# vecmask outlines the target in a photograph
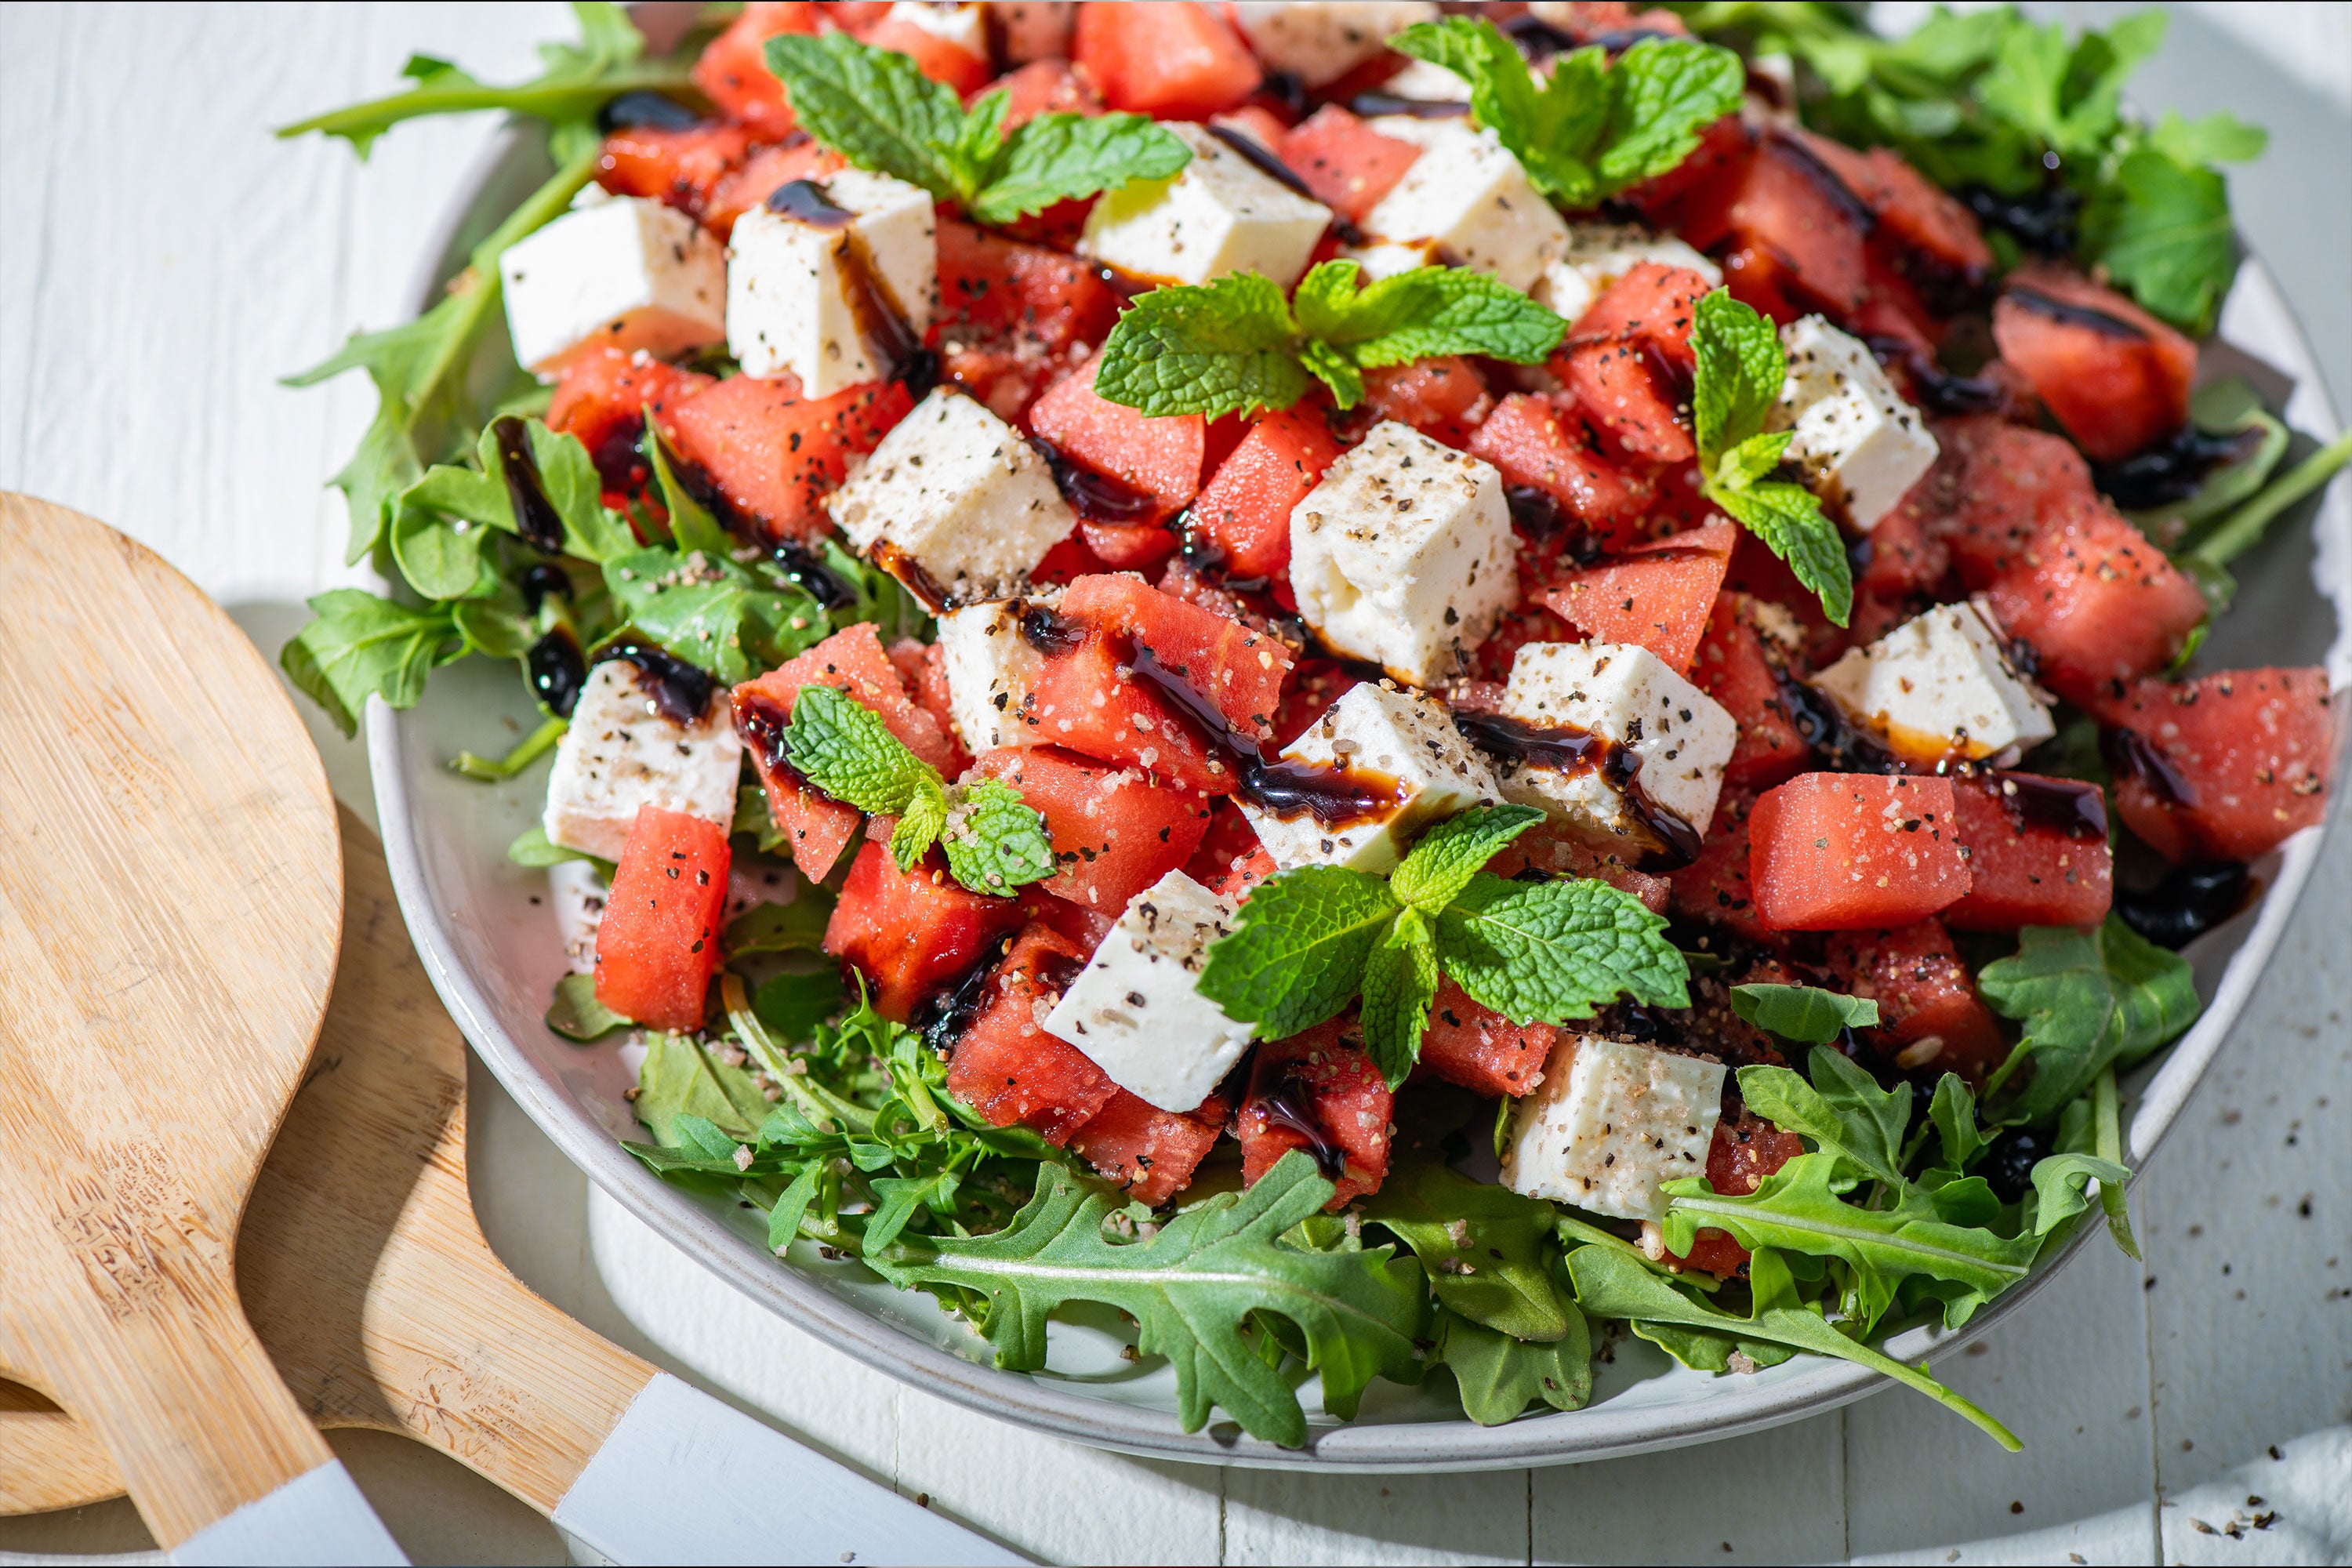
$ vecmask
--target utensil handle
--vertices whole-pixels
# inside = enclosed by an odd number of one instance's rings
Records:
[[[811,1563],[1017,1564],[1027,1561],[793,1441],[667,1373],[656,1373],[551,1512],[552,1522],[610,1558],[631,1564],[799,1561]]]
[[[169,1554],[168,1562],[191,1565],[264,1565],[268,1568],[308,1564],[398,1565],[404,1568],[408,1562],[339,1461],[331,1459],[195,1532]]]

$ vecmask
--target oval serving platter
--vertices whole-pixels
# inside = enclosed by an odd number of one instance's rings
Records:
[[[1377,1383],[1352,1423],[1322,1413],[1311,1381],[1299,1391],[1311,1426],[1307,1447],[1295,1451],[1246,1436],[1229,1421],[1185,1433],[1167,1368],[1121,1359],[1122,1338],[1082,1321],[1051,1324],[1049,1371],[1036,1375],[994,1369],[987,1342],[922,1294],[898,1292],[847,1261],[826,1263],[803,1241],[782,1264],[765,1250],[763,1216],[666,1184],[619,1146],[645,1135],[624,1096],[635,1076],[618,1046],[581,1047],[556,1037],[542,1021],[551,986],[567,966],[545,873],[509,864],[505,847],[540,816],[545,766],[490,786],[456,776],[446,760],[511,723],[518,734],[538,721],[508,668],[472,659],[440,673],[417,708],[397,711],[373,700],[366,716],[373,779],[394,889],[432,981],[469,1041],[538,1126],[606,1194],[713,1272],[791,1322],[867,1364],[976,1410],[1057,1436],[1153,1458],[1338,1472],[1466,1470],[1579,1462],[1709,1441],[1798,1419],[1889,1386],[1875,1373],[1808,1356],[1747,1376],[1714,1376],[1683,1369],[1646,1342],[1622,1339],[1597,1371],[1591,1405],[1481,1429],[1438,1394]],[[2213,667],[2325,663],[2336,692],[2352,688],[2352,488],[2338,483],[2294,510],[2233,566],[2242,585],[2235,610],[2217,624],[2204,651]],[[2260,900],[2187,948],[2207,1007],[2193,1029],[2123,1083],[2131,1165],[2142,1169],[2184,1107],[2268,963],[2318,853],[2323,829],[2305,830],[2255,867]],[[2289,425],[2326,440],[2339,428],[2309,347],[2270,273],[2252,258],[2242,268],[2206,358],[2282,391]],[[437,299],[470,247],[544,177],[549,164],[532,140],[512,132],[495,144],[459,195],[414,294],[420,310]],[[1908,1362],[1941,1357],[1998,1327],[2105,1229],[2085,1224],[2026,1280],[1957,1331],[1918,1327],[1890,1337],[1885,1352]],[[501,333],[483,352],[504,354]]]

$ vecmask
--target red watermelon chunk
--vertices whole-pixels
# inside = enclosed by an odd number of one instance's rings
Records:
[[[1874,215],[1874,249],[1882,249],[1908,271],[1949,289],[1979,282],[1991,271],[1995,261],[1974,215],[1960,202],[1923,176],[1891,148],[1854,149],[1824,136],[1800,132],[1797,138]]]
[[[1754,1193],[1764,1178],[1805,1152],[1801,1138],[1742,1108],[1739,1116],[1719,1119],[1709,1149],[1705,1175],[1717,1194],[1744,1195]],[[1727,1277],[1746,1266],[1751,1255],[1725,1231],[1701,1228],[1688,1255],[1665,1254],[1668,1263]]]
[[[2111,737],[2110,752],[2120,763],[2114,789],[2116,807],[2131,832],[2177,863],[2252,861],[2325,816],[2336,728],[2325,669],[2269,668],[2218,673],[2189,682],[2140,681],[2123,698],[2100,704],[2097,714],[2121,732]]]
[[[1233,783],[1230,773],[1216,766],[1190,724],[1157,690],[1134,676],[1127,638],[1091,630],[1075,648],[1049,657],[1031,689],[1037,731],[1049,742],[1098,761],[1150,772],[1173,787],[1202,795],[1228,795]]]
[[[1394,186],[1422,153],[1417,144],[1379,133],[1338,103],[1328,103],[1286,134],[1276,150],[1316,197],[1343,218],[1359,224]]]
[[[1200,492],[1206,446],[1206,419],[1199,415],[1152,417],[1095,395],[1093,387],[1099,354],[1090,357],[1040,396],[1028,414],[1032,431],[1070,461],[1139,491],[1153,503],[1150,521],[1173,515]]]
[[[1710,289],[1705,277],[1696,272],[1647,261],[1637,264],[1596,299],[1576,323],[1552,363],[1585,417],[1623,455],[1671,463],[1686,462],[1696,449],[1685,419],[1696,358],[1688,345],[1696,300]]]
[[[1159,591],[1127,574],[1099,574],[1076,578],[1066,590],[1058,612],[1066,619],[1149,649],[1162,669],[1178,676],[1218,709],[1234,731],[1256,737],[1268,736],[1296,654],[1281,639],[1196,605]]]
[[[1751,819],[1758,797],[1726,784],[1698,857],[1689,865],[1669,873],[1671,911],[1677,919],[1723,926],[1745,941],[1777,946],[1782,940],[1776,930],[1764,923],[1757,906],[1751,879]]]
[[[1708,626],[1737,539],[1737,530],[1726,521],[1630,549],[1612,561],[1570,573],[1542,596],[1547,605],[1593,642],[1641,645],[1679,673],[1687,673]]]
[[[1222,555],[1225,574],[1239,580],[1268,579],[1286,572],[1289,559],[1290,512],[1318,482],[1342,449],[1323,419],[1310,411],[1276,411],[1259,418],[1195,500],[1191,512],[1194,532]]]
[[[1003,126],[1006,132],[1040,115],[1049,113],[1100,114],[1105,110],[1098,91],[1088,79],[1075,69],[1067,59],[1049,58],[1032,60],[988,85],[988,91],[1002,89],[1008,95]]]
[[[941,315],[931,335],[940,341],[1003,336],[1033,344],[1041,355],[1062,354],[1076,343],[1097,343],[1106,336],[1119,307],[1118,297],[1095,268],[1080,259],[1043,247],[1001,237],[961,222],[943,218],[938,226]]]
[[[1484,378],[1472,362],[1459,355],[1447,355],[1364,371],[1364,410],[1373,418],[1403,422],[1433,439],[1461,450],[1494,407]]]
[[[1882,1021],[1864,1033],[1866,1041],[1904,1070],[1936,1075],[1950,1070],[1977,1084],[2007,1055],[2008,1047],[1992,1015],[1979,997],[1971,976],[1940,921],[1926,920],[1898,929],[1842,934],[1831,940],[1826,955],[1840,983],[1854,996],[1878,1001]]]
[[[598,1002],[638,1024],[675,1032],[691,1032],[702,1026],[709,982],[721,958],[719,937],[732,853],[724,828],[700,817],[643,805],[635,819],[606,900],[596,940],[594,991]]]
[[[1235,1126],[1244,1154],[1244,1182],[1253,1184],[1290,1151],[1302,1148],[1317,1155],[1324,1175],[1335,1183],[1335,1194],[1325,1206],[1334,1212],[1357,1197],[1378,1191],[1389,1165],[1393,1096],[1349,1022],[1336,1019],[1286,1040],[1264,1042],[1256,1047],[1250,1090]]]
[[[1793,722],[1773,660],[1760,635],[1748,618],[1746,595],[1718,595],[1690,670],[1692,680],[1731,714],[1738,725],[1738,741],[1724,770],[1725,789],[1750,791],[1770,788],[1806,768],[1811,751]]]
[[[1745,179],[1747,165],[1754,156],[1754,135],[1738,113],[1727,114],[1705,129],[1696,148],[1675,168],[1629,188],[1621,197],[1654,226],[1670,229],[1698,249],[1710,250],[1727,235],[1729,208]]]
[[[667,431],[674,406],[713,384],[711,378],[642,355],[607,347],[573,357],[565,363],[544,419],[550,429],[576,437],[587,450],[607,491],[628,495],[642,489],[651,474],[639,447],[647,408]]]
[[[2049,520],[2100,505],[2083,455],[2061,437],[2010,423],[1990,414],[1944,421],[1933,428],[1940,448],[1939,461],[1905,502],[1920,501],[1924,516],[1948,542],[1954,563],[1969,590],[1978,592],[2019,564]]]
[[[1227,1108],[1213,1096],[1190,1114],[1164,1111],[1123,1089],[1118,1089],[1103,1107],[1071,1136],[1067,1146],[1088,1160],[1102,1175],[1124,1187],[1132,1198],[1155,1207],[1185,1187],[1219,1137]]]
[[[1485,1097],[1520,1096],[1532,1092],[1542,1080],[1547,1061],[1560,1031],[1547,1024],[1520,1025],[1473,1000],[1450,979],[1441,983],[1421,1047],[1420,1064],[1436,1077]]]
[[[1507,485],[1538,489],[1555,504],[1567,531],[1589,532],[1603,549],[1622,549],[1636,542],[1656,491],[1654,482],[1646,471],[1603,456],[1580,419],[1563,419],[1549,401],[1528,394],[1512,394],[1504,398],[1471,437],[1467,450],[1497,468]]]
[[[1984,594],[2002,629],[2032,647],[2041,681],[2057,694],[2083,706],[2170,663],[2208,613],[2204,595],[2137,529],[2103,504],[2074,509],[2044,527],[2011,570],[1992,581]]]
[[[2189,340],[2120,295],[2065,268],[2034,263],[2011,274],[1994,310],[1993,332],[2003,360],[2024,374],[2049,411],[2095,462],[2116,462],[2167,437],[2185,425],[2196,367],[2197,349]]]
[[[1025,926],[989,981],[983,1007],[953,1045],[946,1082],[949,1090],[996,1126],[1026,1125],[1058,1147],[1109,1100],[1118,1089],[1088,1057],[1043,1029],[1039,1022],[1083,964],[1087,952],[1044,924]]]
[[[984,754],[976,764],[980,774],[1005,782],[1045,816],[1060,870],[1042,889],[1070,902],[1116,914],[1135,896],[1191,858],[1209,824],[1209,805],[1203,798],[1157,784],[1145,773],[1100,767],[1051,747],[1007,748]]]
[[[605,138],[596,176],[598,184],[610,194],[659,200],[698,216],[715,187],[751,151],[755,134],[748,126],[714,123],[685,128],[631,126],[618,128]]]
[[[1097,3],[1079,6],[1072,52],[1075,61],[1100,86],[1106,103],[1113,110],[1144,113],[1159,119],[1205,121],[1217,112],[1238,106],[1257,89],[1263,74],[1247,46],[1219,8],[1204,5],[1145,3]]]
[[[730,507],[770,542],[812,540],[830,531],[823,500],[843,483],[851,458],[869,453],[912,406],[904,385],[896,382],[853,386],[823,399],[803,400],[797,377],[787,375],[766,379],[739,375],[710,386],[675,405],[676,437],[681,455],[708,476]]]
[[[970,892],[946,874],[943,858],[936,851],[908,872],[899,871],[886,844],[867,841],[858,851],[824,932],[824,951],[844,959],[866,977],[875,1011],[894,1022],[909,1023],[919,1007],[986,958],[992,944],[1024,923],[1019,900]]]
[[[1971,890],[1942,913],[1946,925],[1958,930],[2012,931],[2026,926],[2092,926],[2103,921],[2111,905],[2113,868],[2104,798],[2098,785],[2018,773],[1998,773],[1956,779],[1957,832],[1969,851]]]
[[[814,34],[821,7],[814,4],[752,0],[726,29],[706,47],[691,71],[695,85],[727,115],[768,137],[780,137],[793,130],[795,121],[781,83],[766,67],[764,46],[767,38],[784,34]]]
[[[1750,875],[1759,918],[1777,930],[1831,931],[1909,924],[1948,906],[1969,891],[1969,871],[1955,826],[1953,784],[1946,778],[1816,773],[1801,774],[1759,797],[1750,819]]]
[[[1802,138],[1802,132],[1776,128],[1764,134],[1726,217],[1736,245],[1760,252],[1784,269],[1797,289],[1836,318],[1848,316],[1861,306],[1866,295],[1865,243],[1874,222],[1870,211]]]

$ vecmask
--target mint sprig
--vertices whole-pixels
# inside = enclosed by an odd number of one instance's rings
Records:
[[[1288,302],[1272,281],[1255,272],[1234,273],[1206,285],[1168,287],[1146,293],[1118,320],[1105,345],[1095,384],[1097,395],[1151,416],[1238,413],[1289,407],[1321,380],[1343,410],[1363,400],[1362,372],[1446,354],[1478,354],[1520,363],[1538,363],[1559,345],[1567,324],[1552,312],[1486,274],[1461,268],[1420,268],[1363,286],[1359,263],[1334,259],[1310,269]]]
[[[938,772],[898,740],[878,715],[836,688],[812,683],[800,689],[785,739],[791,766],[822,792],[866,814],[898,817],[889,844],[900,871],[910,871],[936,842],[942,844],[950,872],[959,883],[976,892],[1007,896],[1017,887],[1047,879],[1058,870],[1043,817],[1013,789],[993,780],[950,788]]]
[[[1732,51],[1693,40],[1664,39],[1639,43],[1611,64],[1606,48],[1592,47],[1558,57],[1549,80],[1538,86],[1518,49],[1489,20],[1454,16],[1406,28],[1390,40],[1392,48],[1451,70],[1469,82],[1471,114],[1518,158],[1537,189],[1567,207],[1584,210],[1644,179],[1673,169],[1696,148],[1701,131],[1741,105],[1745,68]]]
[[[1335,1016],[1360,994],[1366,1048],[1393,1089],[1415,1064],[1441,971],[1475,1000],[1520,1022],[1569,1022],[1624,994],[1654,1005],[1688,1006],[1686,963],[1664,935],[1664,921],[1630,895],[1595,880],[1511,882],[1479,868],[1499,849],[1542,817],[1534,807],[1506,805],[1472,809],[1429,831],[1389,878],[1328,866],[1300,867],[1271,878],[1242,906],[1233,932],[1212,947],[1199,984],[1202,992],[1263,1038],[1285,1038]]]
[[[1767,433],[1763,425],[1786,383],[1786,355],[1773,324],[1719,288],[1697,301],[1691,341],[1697,360],[1692,405],[1704,494],[1748,528],[1790,567],[1803,585],[1819,595],[1825,616],[1836,626],[1847,626],[1853,605],[1852,574],[1843,539],[1810,489],[1774,478],[1791,437],[1785,432]]]
[[[835,32],[817,37],[783,34],[766,42],[768,67],[784,84],[801,128],[856,166],[919,185],[938,201],[957,204],[982,224],[1004,224],[1066,200],[1118,188],[1134,180],[1172,178],[1191,160],[1191,151],[1180,139],[1139,114],[1042,114],[1004,135],[1002,126],[1009,96],[1002,89],[989,92],[966,110],[951,89],[923,75],[911,58]]]

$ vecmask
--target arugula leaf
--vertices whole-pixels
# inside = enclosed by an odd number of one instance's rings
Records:
[[[543,826],[535,824],[516,837],[509,847],[508,858],[515,864],[538,869],[570,861],[584,861],[596,868],[609,880],[615,868],[614,864],[586,853],[554,845],[547,838]]]
[[[558,746],[568,729],[567,720],[551,716],[501,757],[485,758],[463,750],[451,761],[451,770],[480,783],[502,783],[516,777]]]
[[[1238,912],[1232,931],[1210,947],[1197,988],[1236,1021],[1254,1023],[1258,1037],[1275,1039],[1297,1034],[1338,1014],[1359,991],[1373,952],[1401,912],[1386,881],[1337,866],[1305,866],[1278,874],[1254,889]]]
[[[750,1142],[771,1109],[745,1067],[729,1066],[690,1036],[656,1032],[648,1034],[634,1108],[638,1120],[652,1131],[658,1144],[668,1149],[688,1146],[678,1122],[680,1117],[699,1117],[734,1142]]]
[[[1904,1185],[1900,1152],[1909,1120],[1912,1092],[1908,1083],[1884,1089],[1864,1070],[1833,1047],[1819,1047],[1808,1058],[1811,1084],[1788,1068],[1759,1064],[1739,1068],[1738,1077],[1742,1098],[1751,1109],[1780,1127],[1811,1139],[1822,1152],[1835,1155],[1853,1173],[1874,1178],[1898,1189]]]
[[[1520,883],[1479,871],[1436,921],[1441,965],[1473,998],[1519,1023],[1570,1021],[1624,994],[1654,1006],[1688,1007],[1687,963],[1664,934],[1666,922],[1631,895],[1597,879]]]
[[[1419,910],[1402,910],[1369,955],[1363,973],[1360,1017],[1365,1048],[1392,1090],[1402,1084],[1414,1066],[1439,984],[1438,961],[1431,922]]]
[[[2119,1113],[2119,1096],[2115,1068],[2104,1069],[2094,1084],[2093,1098],[2094,1147],[2098,1157],[2121,1169],[2124,1159]],[[2129,1220],[2126,1185],[2128,1173],[2113,1179],[2102,1177],[2101,1203],[2113,1239],[2126,1256],[2137,1261],[2141,1256]]]
[[[997,780],[983,779],[956,790],[940,837],[954,878],[968,888],[1000,893],[1055,876],[1059,868],[1041,815],[1024,804],[1017,791]]]
[[[722,948],[731,959],[751,954],[819,951],[834,901],[819,885],[806,882],[791,903],[762,903],[751,908],[728,923],[722,936]]]
[[[593,1041],[614,1029],[630,1026],[635,1022],[602,1003],[595,995],[595,975],[573,973],[565,975],[556,983],[545,1019],[548,1027],[560,1036],[577,1042]]]
[[[683,553],[657,545],[630,551],[604,562],[604,581],[620,615],[628,624],[679,658],[708,670],[730,686],[749,679],[760,669],[776,667],[822,639],[830,628],[822,606],[805,591],[748,568],[731,559],[698,551]]]
[[[643,410],[644,428],[639,444],[662,496],[671,543],[681,552],[701,552],[713,557],[730,554],[736,542],[715,516],[677,477],[677,463],[651,407]]]
[[[2168,110],[2160,121],[2147,132],[2149,147],[2187,168],[2212,163],[2253,161],[2261,156],[2268,145],[2268,133],[2263,128],[2247,124],[2227,110],[2217,111],[2192,121],[2185,119],[2176,110]]]
[[[964,1293],[1002,1367],[1036,1371],[1045,1363],[1047,1314],[1071,1300],[1095,1301],[1123,1310],[1136,1321],[1139,1351],[1167,1356],[1175,1369],[1182,1426],[1196,1431],[1219,1406],[1252,1435],[1296,1448],[1307,1440],[1306,1418],[1288,1384],[1240,1340],[1237,1331],[1252,1311],[1283,1318],[1302,1336],[1309,1367],[1322,1371],[1327,1409],[1350,1415],[1364,1386],[1377,1374],[1410,1383],[1420,1374],[1413,1344],[1427,1324],[1426,1291],[1418,1265],[1393,1258],[1390,1248],[1318,1253],[1280,1244],[1282,1232],[1319,1211],[1334,1190],[1296,1150],[1244,1192],[1219,1194],[1173,1215],[1150,1238],[1120,1245],[1109,1238],[1105,1224],[1124,1200],[1055,1165],[1042,1168],[1035,1195],[1003,1231],[974,1237],[901,1237],[896,1251],[869,1251],[866,1262],[898,1286],[949,1287]]]
[[[2032,1123],[2046,1121],[2093,1085],[2101,1070],[2129,1068],[2185,1030],[2201,1010],[2189,964],[2176,953],[2156,947],[2112,915],[2095,931],[2030,927],[2021,931],[2018,954],[1985,966],[1978,977],[1979,994],[1998,1014],[2025,1022],[2025,1035],[1984,1088],[1988,1099],[2022,1065],[2031,1063],[2033,1078],[2003,1119]]]
[[[2080,1152],[2050,1155],[2033,1164],[2031,1178],[2036,1199],[2032,1234],[2039,1238],[2091,1206],[2084,1190],[2090,1180],[2099,1181],[2103,1195],[2110,1186],[2122,1186],[2129,1173],[2119,1163]]]
[[[1967,1083],[1957,1075],[1947,1071],[1938,1081],[1929,1106],[1930,1121],[1939,1139],[1942,1167],[1953,1173],[1964,1173],[1988,1144],[1978,1121],[1975,1097]]]
[[[1530,1342],[1479,1323],[1442,1305],[1435,1311],[1430,1335],[1436,1342],[1431,1360],[1453,1372],[1465,1415],[1478,1426],[1496,1426],[1509,1422],[1537,1402],[1562,1411],[1580,1409],[1590,1400],[1591,1385],[1591,1343],[1583,1318],[1572,1304],[1564,1304],[1573,1327],[1556,1341]]]
[[[465,647],[446,607],[418,610],[354,589],[337,589],[315,596],[307,601],[315,616],[281,651],[280,664],[293,684],[320,705],[347,737],[356,733],[357,717],[370,696],[382,696],[393,708],[411,708],[419,699],[431,670],[461,656]]]
[[[2159,48],[2168,23],[2163,12],[2152,9],[2125,18],[2107,34],[2086,32],[2071,47],[2062,24],[2042,28],[2021,26],[2007,33],[1993,64],[1976,91],[1979,101],[2066,158],[2095,157],[2119,127],[2121,93],[2128,73]]]
[[[490,530],[520,536],[506,462],[503,418],[483,431],[476,447],[479,468],[436,464],[402,492],[393,504],[392,553],[412,586],[427,598],[480,597],[499,586],[481,555]],[[537,418],[514,422],[527,443],[538,485],[562,523],[564,554],[599,563],[637,548],[626,521],[602,505],[602,482],[583,444],[572,434],[553,432]]]
[[[1441,1305],[1472,1322],[1522,1341],[1556,1342],[1579,1326],[1574,1308],[1553,1281],[1548,1263],[1549,1243],[1558,1214],[1553,1205],[1459,1174],[1432,1152],[1410,1154],[1394,1164],[1379,1191],[1365,1200],[1359,1211],[1365,1225],[1378,1224],[1401,1239],[1418,1258]]]
[[[761,1024],[787,1040],[807,1039],[818,1025],[840,1011],[844,998],[844,985],[838,967],[830,965],[812,972],[779,973],[761,983],[751,997],[751,1010]]]
[[[1825,1045],[1845,1029],[1875,1026],[1880,1020],[1877,1002],[1810,986],[1790,984],[1748,984],[1730,987],[1730,1001],[1736,1016],[1781,1038],[1803,1045]]]
[[[1518,804],[1472,808],[1438,823],[1422,836],[1391,876],[1391,891],[1401,903],[1433,916],[1461,896],[1479,870],[1517,836],[1544,819],[1540,809]]]

